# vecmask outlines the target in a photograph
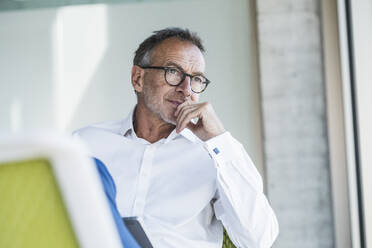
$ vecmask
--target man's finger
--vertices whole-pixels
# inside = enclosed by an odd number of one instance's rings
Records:
[[[176,122],[176,126],[178,131],[182,131],[181,128],[182,123],[186,117],[188,113],[192,112],[194,109],[192,108],[190,108],[186,110],[182,110],[178,116]]]
[[[179,105],[178,105],[174,114],[176,117],[178,115],[181,109],[185,106],[190,105],[190,103],[187,99],[186,101]]]
[[[176,119],[177,123],[178,123],[181,118],[186,114],[184,113],[188,113],[189,111],[194,109],[198,107],[194,105],[188,105],[186,106],[185,106],[181,109],[180,110]]]
[[[200,110],[201,109],[198,108],[194,109],[185,113],[184,114],[180,119],[177,125],[178,132],[180,132],[186,127],[188,123],[190,123],[192,119],[199,117],[199,114]]]
[[[186,106],[185,106],[180,110],[176,119],[176,122],[179,123],[180,123],[181,119],[184,118],[185,114],[189,113],[189,112],[194,110],[200,107],[197,105],[188,105]]]

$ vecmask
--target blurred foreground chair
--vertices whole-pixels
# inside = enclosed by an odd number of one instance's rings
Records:
[[[223,240],[223,244],[222,248],[236,248],[235,246],[229,238],[229,237],[226,231],[224,229],[223,236],[224,234]]]
[[[0,247],[13,248],[36,248],[51,247],[55,248],[86,247],[91,248],[114,247],[123,247],[94,162],[82,154],[86,154],[82,145],[69,139],[45,135],[41,137],[18,138],[0,137]]]

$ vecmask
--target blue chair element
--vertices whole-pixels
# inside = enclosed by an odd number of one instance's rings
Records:
[[[120,236],[123,246],[123,247],[136,248],[141,248],[126,227],[123,221],[117,208],[116,201],[116,187],[114,182],[112,178],[105,165],[98,158],[94,158],[95,163],[101,179],[111,210],[113,216]]]

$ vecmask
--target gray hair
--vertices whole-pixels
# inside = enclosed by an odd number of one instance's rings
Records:
[[[170,27],[158,31],[154,31],[152,35],[144,40],[139,46],[135,52],[135,56],[133,60],[133,65],[144,66],[149,66],[151,63],[152,53],[155,47],[160,43],[165,40],[169,38],[175,37],[182,41],[187,41],[198,47],[203,54],[205,51],[204,47],[203,47],[201,38],[195,32],[191,32],[187,29],[177,28],[179,27]]]

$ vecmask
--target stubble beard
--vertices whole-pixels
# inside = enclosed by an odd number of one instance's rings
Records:
[[[144,103],[147,108],[155,115],[160,119],[167,123],[174,125],[176,125],[176,122],[174,118],[173,120],[165,114],[162,110],[161,102],[156,99],[156,92],[150,87],[148,87],[144,92]]]

